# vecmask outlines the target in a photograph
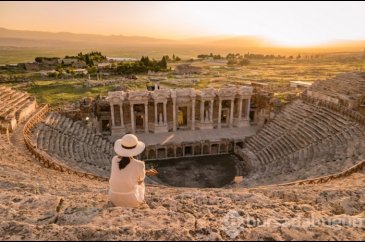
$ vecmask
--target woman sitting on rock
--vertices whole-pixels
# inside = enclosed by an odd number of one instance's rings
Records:
[[[114,205],[124,207],[137,207],[143,203],[144,203],[145,189],[144,180],[146,175],[156,175],[157,171],[153,169],[146,171],[144,162],[136,159],[134,157],[141,153],[145,148],[145,144],[137,139],[139,138],[132,134],[127,134],[115,142],[114,149],[117,155],[112,159],[111,176],[109,182],[110,186],[109,193],[109,199]]]

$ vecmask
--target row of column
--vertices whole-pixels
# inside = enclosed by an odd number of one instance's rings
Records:
[[[148,102],[144,102],[144,109],[145,113],[144,118],[144,125],[145,133],[148,133]],[[135,133],[136,129],[135,128],[135,122],[136,124],[134,113],[134,107],[135,103],[131,103],[130,107],[131,117],[131,121],[132,133]],[[121,104],[120,106],[122,106]]]
[[[239,101],[238,106],[239,104],[238,113],[238,120],[239,122],[242,121],[242,114],[243,100],[247,100],[246,105],[245,111],[246,111],[245,115],[246,119],[249,119],[250,103],[250,99],[239,98]],[[233,125],[234,113],[234,100],[236,99],[229,99],[231,102],[230,110],[230,114],[229,127],[232,127]],[[222,106],[222,102],[226,99],[223,99],[219,98],[219,104],[218,109],[219,107],[218,114],[218,128],[221,128],[221,122]]]
[[[213,99],[209,100],[202,99],[200,106],[200,123],[213,123],[213,113],[214,101]],[[158,104],[161,103],[163,104],[163,125],[167,127],[167,100],[162,101],[155,101],[154,105],[155,109],[155,126],[161,125],[158,119]],[[245,112],[246,110],[245,116],[247,120],[249,116],[250,106],[250,99],[239,98],[238,121],[242,121],[242,114],[243,100],[247,100],[246,105]],[[173,131],[177,131],[177,122],[176,97],[172,97],[173,109]],[[134,105],[137,103],[131,103],[130,108],[131,122],[132,132],[135,132],[135,124]],[[195,131],[195,105],[196,101],[195,98],[192,98],[192,108],[191,129]],[[148,133],[148,102],[144,102],[144,107],[145,113],[144,122],[145,132]],[[231,101],[230,112],[229,127],[233,127],[234,109],[234,99],[227,99]],[[218,128],[221,128],[222,103],[225,99],[219,98],[218,115]],[[120,110],[121,128],[125,128],[123,117],[123,112],[122,103],[118,104]],[[115,115],[114,106],[115,104],[111,103],[110,106],[111,106],[112,126],[115,127]],[[210,102],[210,106],[209,110],[205,110],[205,102]]]

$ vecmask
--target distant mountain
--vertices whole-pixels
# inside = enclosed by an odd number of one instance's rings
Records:
[[[23,61],[28,61],[35,56],[42,55],[48,56],[68,54],[76,54],[81,51],[85,51],[98,50],[109,56],[118,56],[139,57],[142,55],[149,55],[157,58],[166,54],[170,55],[174,53],[184,58],[196,57],[197,54],[208,53],[216,53],[225,54],[231,52],[256,52],[277,54],[281,53],[286,54],[296,54],[301,52],[316,51],[327,51],[331,52],[340,51],[362,51],[365,46],[365,41],[338,41],[334,43],[325,45],[307,48],[288,48],[276,46],[271,43],[263,37],[255,36],[231,36],[227,35],[202,37],[176,40],[155,38],[139,36],[81,34],[62,32],[56,33],[40,31],[12,30],[0,27],[0,49],[8,51],[2,51],[2,57],[0,54],[0,64],[7,63],[7,55],[12,55],[15,49],[19,58],[22,56],[21,49],[26,50],[28,55]]]
[[[63,32],[56,33],[37,31],[11,30],[3,28],[0,28],[0,45],[5,45],[20,46],[25,47],[25,45],[37,47],[42,46],[59,46],[60,44],[69,45],[74,45],[74,46],[87,44],[88,45],[141,45],[168,44],[173,44],[176,42],[172,40],[163,39],[159,39],[147,37],[133,36],[111,35],[110,36],[90,34],[79,34]]]
[[[127,46],[132,47],[145,46],[160,46],[164,45],[170,46],[181,47],[191,45],[197,45],[202,47],[206,46],[213,47],[246,47],[255,48],[272,46],[269,42],[260,37],[252,36],[231,36],[227,35],[219,36],[212,36],[179,40],[162,39],[139,36],[108,35],[85,34],[79,34],[63,32],[56,33],[37,31],[11,30],[4,28],[0,28],[0,46],[34,47],[40,47],[75,48],[92,46],[99,47],[123,47]]]

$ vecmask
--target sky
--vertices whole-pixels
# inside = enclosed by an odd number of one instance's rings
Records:
[[[286,46],[310,46],[342,40],[365,40],[365,2],[226,2],[8,2],[0,2],[0,26],[8,29],[100,34],[107,35],[146,36],[152,37],[174,39],[181,39],[211,36],[233,36],[244,35],[264,37],[276,44]]]

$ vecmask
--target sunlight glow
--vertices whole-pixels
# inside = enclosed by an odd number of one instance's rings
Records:
[[[293,46],[309,46],[341,40],[356,40],[365,39],[364,16],[365,2],[68,2],[0,2],[0,27],[23,30],[34,30],[58,32],[91,33],[95,34],[145,36],[163,38],[177,39],[221,35],[243,35],[260,36],[280,45]]]

